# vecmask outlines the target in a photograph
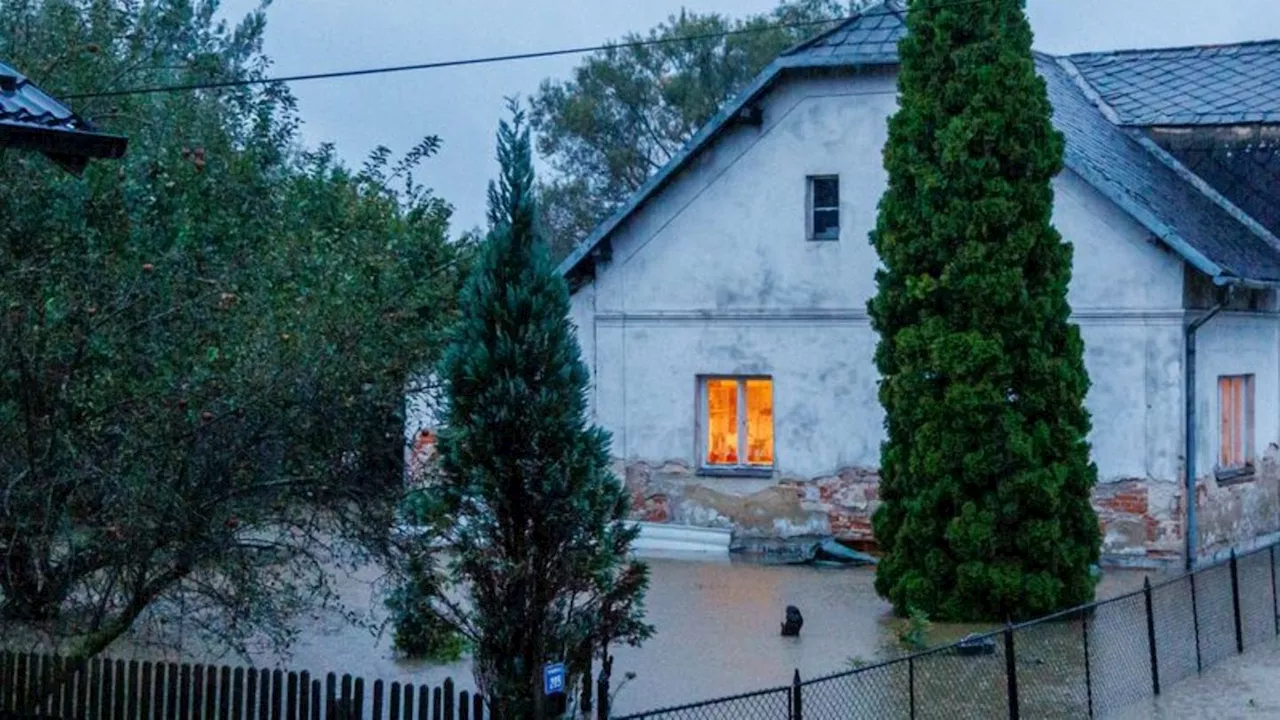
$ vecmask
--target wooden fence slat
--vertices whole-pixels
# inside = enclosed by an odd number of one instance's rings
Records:
[[[404,720],[414,720],[414,685],[410,683],[406,683],[403,687]]]
[[[431,690],[428,685],[424,684],[419,687],[418,716],[421,720],[427,720],[430,716],[430,698]]]
[[[183,717],[189,717],[189,719],[194,720],[198,717],[202,720],[206,720],[201,711],[205,709],[205,666],[196,664],[191,670],[191,706],[184,700],[182,704],[184,712]]]
[[[312,680],[310,692],[311,696],[311,720],[321,720],[322,704],[321,696],[322,692],[321,681],[317,678]]]
[[[102,687],[102,661],[96,658],[88,661],[88,682],[84,687],[84,695],[87,701],[88,711],[88,717],[100,717],[101,706],[99,700]]]
[[[399,682],[392,682],[390,687],[389,704],[389,713],[388,720],[402,720],[401,705],[401,687]]]
[[[35,685],[36,689],[35,697],[38,701],[36,712],[43,714],[52,714],[52,709],[49,698],[50,694],[50,686],[52,682],[54,663],[58,660],[53,656],[44,656],[40,658],[40,669],[37,675],[38,680]]]
[[[433,720],[441,720],[442,716],[442,691],[440,687],[435,687],[432,692],[432,716]]]
[[[77,679],[77,675],[74,671],[76,663],[72,658],[64,658],[63,665],[64,678],[61,696],[61,705],[60,716],[65,720],[72,720],[75,716],[75,687]]]
[[[219,720],[229,720],[230,716],[231,694],[232,690],[231,679],[231,668],[225,665],[220,669],[219,684],[219,692],[218,715]]]
[[[150,661],[146,661],[141,664],[140,677],[139,720],[151,720],[151,704],[153,684],[152,666]],[[70,720],[69,716],[66,720]]]
[[[166,720],[176,720],[178,711],[180,707],[180,698],[181,666],[176,663],[168,663],[165,670],[167,688],[166,699],[166,709],[165,714]]]
[[[298,709],[297,720],[310,720],[311,714],[311,705],[310,701],[311,687],[311,679],[309,671],[304,671],[300,673],[298,680]]]
[[[129,660],[127,668],[127,702],[126,717],[130,720],[138,720],[139,714],[139,674],[140,668],[137,660]]]
[[[343,674],[341,678],[339,706],[339,718],[342,720],[350,720],[353,703],[352,694],[352,678],[350,674]]]
[[[12,653],[8,651],[0,651],[0,713],[9,714],[11,710],[10,701],[12,694],[10,690],[11,686],[12,668]]]
[[[287,678],[287,695],[286,712],[285,717],[289,720],[299,720],[298,715],[298,677],[296,672],[289,672]]]
[[[12,699],[10,703],[10,710],[15,713],[20,711],[25,703],[25,690],[27,682],[28,666],[29,659],[26,653],[19,653],[16,658],[15,669],[12,681]]]
[[[283,674],[281,670],[277,668],[272,673],[272,695],[271,720],[281,720],[283,707]]]
[[[196,714],[192,712],[192,674],[193,668],[185,663],[181,666],[179,678],[179,690],[180,694],[178,710],[178,718],[181,720],[194,720]]]
[[[472,720],[484,720],[484,700],[481,694],[478,692],[473,695],[472,699],[473,705]]]
[[[257,671],[251,668],[246,671],[246,720],[256,720],[257,716],[258,679],[259,675]]]
[[[205,708],[203,716],[204,720],[215,720],[216,712],[216,706],[218,691],[217,684],[218,668],[214,666],[207,666],[205,673]]]
[[[163,720],[165,711],[164,706],[165,690],[168,680],[167,665],[157,662],[153,668],[153,708],[154,720]]]
[[[444,697],[443,704],[443,717],[447,720],[455,720],[455,699],[456,695],[455,691],[454,682],[450,676],[443,681],[443,693]]]
[[[111,718],[113,705],[115,681],[114,675],[115,671],[114,664],[110,659],[104,659],[102,664],[101,675],[101,684],[100,715],[96,716],[101,719]]]
[[[113,691],[112,716],[113,720],[124,720],[124,712],[126,707],[127,675],[127,664],[122,660],[116,660],[114,668],[114,676],[112,682]]]
[[[470,693],[464,690],[459,693],[458,714],[458,720],[470,720]]]
[[[233,686],[232,707],[232,720],[243,720],[244,716],[244,680],[245,670],[241,667],[234,668],[232,682]]]
[[[271,697],[271,674],[269,669],[262,669],[259,674],[259,691],[258,714],[258,720],[268,720],[270,717]]]
[[[372,687],[371,720],[382,720],[384,682],[380,679],[375,679]]]
[[[325,687],[325,720],[336,720],[337,715],[336,708],[336,675],[332,671],[326,674]]]
[[[354,695],[353,700],[353,717],[357,720],[364,720],[365,695],[364,681],[362,677],[355,677],[354,682],[353,691]]]

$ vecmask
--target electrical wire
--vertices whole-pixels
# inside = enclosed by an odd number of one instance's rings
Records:
[[[62,99],[71,100],[240,87],[317,80],[343,78],[488,64],[571,55],[584,54],[615,49],[645,47],[725,38],[782,29],[793,29],[841,23],[860,18],[903,13],[884,4],[882,12],[867,11],[844,17],[821,20],[780,23],[756,27],[667,38],[659,38],[548,50],[392,66],[282,76],[267,78],[254,78],[169,85],[162,85],[93,92],[62,94]],[[948,0],[925,6],[928,10],[993,2],[993,0]]]

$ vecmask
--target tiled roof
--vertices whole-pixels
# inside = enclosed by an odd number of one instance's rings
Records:
[[[905,4],[899,0],[891,0],[883,5],[870,9],[855,21],[845,23],[834,29],[783,53],[782,57],[801,57],[813,61],[827,61],[836,60],[846,63],[862,65],[881,64],[896,64],[898,60],[897,45],[907,32],[905,20]]]
[[[1044,77],[1054,111],[1053,122],[1066,138],[1065,165],[1145,226],[1191,263],[1208,274],[1268,282],[1280,282],[1280,251],[1261,233],[1221,204],[1213,190],[1195,185],[1188,171],[1141,134],[1115,126],[1103,115],[1056,59],[1042,55],[1037,57],[1037,71]]]
[[[1066,165],[1204,273],[1228,281],[1237,279],[1258,283],[1280,283],[1280,242],[1260,225],[1238,210],[1145,136],[1113,124],[1094,101],[1092,88],[1075,80],[1071,63],[1037,54],[1037,69],[1046,81],[1054,112],[1053,123],[1066,136]],[[771,87],[784,72],[811,68],[854,67],[898,63],[896,43],[906,31],[901,0],[890,0],[781,55],[688,142],[683,150],[644,184],[623,207],[593,231],[560,266],[562,273],[572,273],[588,256],[727,126],[732,118]]]
[[[1073,55],[1068,58],[1115,112],[1121,124],[1138,126],[1175,125],[1222,125],[1256,123],[1280,123],[1280,40],[1236,45],[1092,53]]]
[[[13,67],[0,61],[0,145],[15,145],[40,150],[72,172],[80,172],[87,157],[120,157],[124,152],[127,142],[125,138],[101,133],[90,123],[77,115],[65,105],[46,93]]]

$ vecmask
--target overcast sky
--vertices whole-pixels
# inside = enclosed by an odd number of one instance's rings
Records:
[[[268,12],[266,52],[274,61],[277,75],[404,64],[598,44],[631,31],[644,31],[684,7],[694,11],[745,14],[769,10],[777,0],[276,0]],[[554,58],[376,76],[295,83],[292,89],[299,102],[306,142],[333,141],[346,161],[356,166],[379,143],[402,153],[427,134],[440,134],[444,144],[440,155],[428,162],[420,177],[457,208],[455,231],[483,223],[486,185],[495,172],[494,134],[505,96],[531,94],[544,77],[566,77],[578,60],[571,56]],[[1280,38],[1280,0],[1028,0],[1038,50],[1057,53],[1120,48],[1212,44]],[[234,18],[255,7],[257,0],[225,0],[224,10]]]

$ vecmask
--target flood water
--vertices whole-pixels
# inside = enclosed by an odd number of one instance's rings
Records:
[[[789,684],[796,669],[806,679],[845,670],[851,659],[872,662],[904,653],[896,640],[897,621],[891,616],[890,606],[874,594],[874,570],[767,565],[737,559],[697,560],[650,558],[651,584],[646,600],[647,617],[657,632],[642,648],[614,648],[614,710],[620,714]],[[389,632],[379,638],[336,617],[312,619],[287,658],[264,654],[253,657],[255,664],[316,672],[346,672],[374,680],[437,684],[450,676],[464,689],[472,686],[469,661],[442,666],[397,659],[391,650]],[[350,608],[380,614],[381,605],[370,583],[378,574],[372,570],[342,580],[342,599]],[[1144,574],[1133,571],[1106,572],[1097,595],[1107,597],[1140,587]],[[780,627],[786,605],[795,605],[803,612],[804,624],[800,638],[781,638]],[[930,634],[931,645],[953,641],[970,631],[988,629],[975,626],[935,625]],[[189,647],[182,649],[180,660],[232,662]],[[122,645],[109,654],[127,657],[141,654]],[[620,686],[626,673],[635,675]]]

